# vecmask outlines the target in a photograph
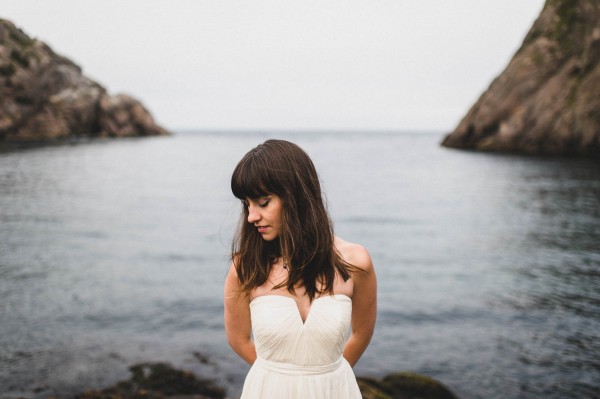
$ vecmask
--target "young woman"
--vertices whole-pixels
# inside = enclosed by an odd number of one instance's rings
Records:
[[[232,193],[242,201],[242,218],[232,246],[232,261],[224,288],[225,326],[228,342],[237,354],[252,366],[245,381],[241,399],[284,399],[288,398],[317,399],[359,399],[361,395],[352,369],[366,348],[373,334],[376,316],[376,278],[370,256],[365,248],[334,236],[332,225],[324,203],[316,170],[308,155],[298,145],[282,140],[269,140],[246,153],[234,170],[231,181]]]

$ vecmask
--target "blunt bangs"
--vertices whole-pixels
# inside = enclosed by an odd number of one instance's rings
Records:
[[[276,175],[261,156],[260,145],[247,154],[237,165],[232,175],[231,182],[231,188],[233,195],[237,198],[242,200],[248,198],[258,198],[272,194],[281,195],[281,185],[276,180]]]

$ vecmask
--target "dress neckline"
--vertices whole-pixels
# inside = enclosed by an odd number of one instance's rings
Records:
[[[334,298],[340,297],[347,300],[352,301],[351,297],[345,294],[340,294],[322,295],[314,299],[312,303],[309,308],[305,318],[302,317],[302,314],[295,298],[290,296],[285,295],[271,294],[267,294],[265,295],[261,295],[254,298],[250,301],[250,305],[254,302],[263,298],[273,297],[286,298],[293,301],[295,305],[296,310],[302,324],[305,325],[310,316],[313,307],[316,301],[325,298]]]

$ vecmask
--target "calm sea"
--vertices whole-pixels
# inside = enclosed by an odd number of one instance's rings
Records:
[[[373,341],[355,370],[356,374],[380,377],[393,371],[410,370],[436,377],[462,398],[600,398],[600,162],[589,160],[537,158],[472,153],[439,148],[440,133],[317,133],[187,132],[170,137],[108,140],[0,153],[0,397],[42,397],[71,394],[89,388],[102,388],[128,376],[127,366],[140,361],[165,361],[222,382],[236,398],[248,367],[231,352],[225,340],[222,322],[222,286],[227,268],[230,237],[239,215],[239,204],[229,192],[229,176],[243,153],[269,137],[287,138],[301,145],[312,157],[320,173],[338,236],[367,246],[373,258],[379,278],[378,322]]]

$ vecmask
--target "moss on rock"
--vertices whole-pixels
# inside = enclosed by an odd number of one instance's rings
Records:
[[[162,399],[183,395],[198,399],[221,399],[225,397],[225,390],[217,385],[213,381],[196,377],[193,373],[173,368],[169,363],[143,363],[134,365],[129,368],[132,374],[129,380],[117,382],[114,386],[101,390],[91,390],[77,396],[77,399]]]
[[[101,85],[82,74],[81,68],[72,61],[55,53],[48,45],[27,35],[10,21],[0,18],[0,91],[3,105],[0,109],[0,128],[0,142],[9,143],[41,143],[72,138],[89,137],[108,137],[166,135],[170,133],[156,123],[146,108],[135,98],[124,95],[115,96],[109,95]],[[115,125],[115,115],[124,115],[119,121]],[[108,108],[101,104],[110,104]]]
[[[362,395],[364,399],[458,399],[447,387],[433,378],[412,372],[398,372],[386,376],[381,380],[361,377],[357,378]]]
[[[600,92],[600,88],[594,80],[600,64],[600,3],[596,0],[547,0],[542,11],[527,35],[523,43],[506,68],[491,84],[467,113],[454,130],[444,138],[442,145],[449,147],[487,151],[512,152],[533,155],[560,155],[600,158],[600,124],[595,116],[600,114],[600,98],[589,93]]]

